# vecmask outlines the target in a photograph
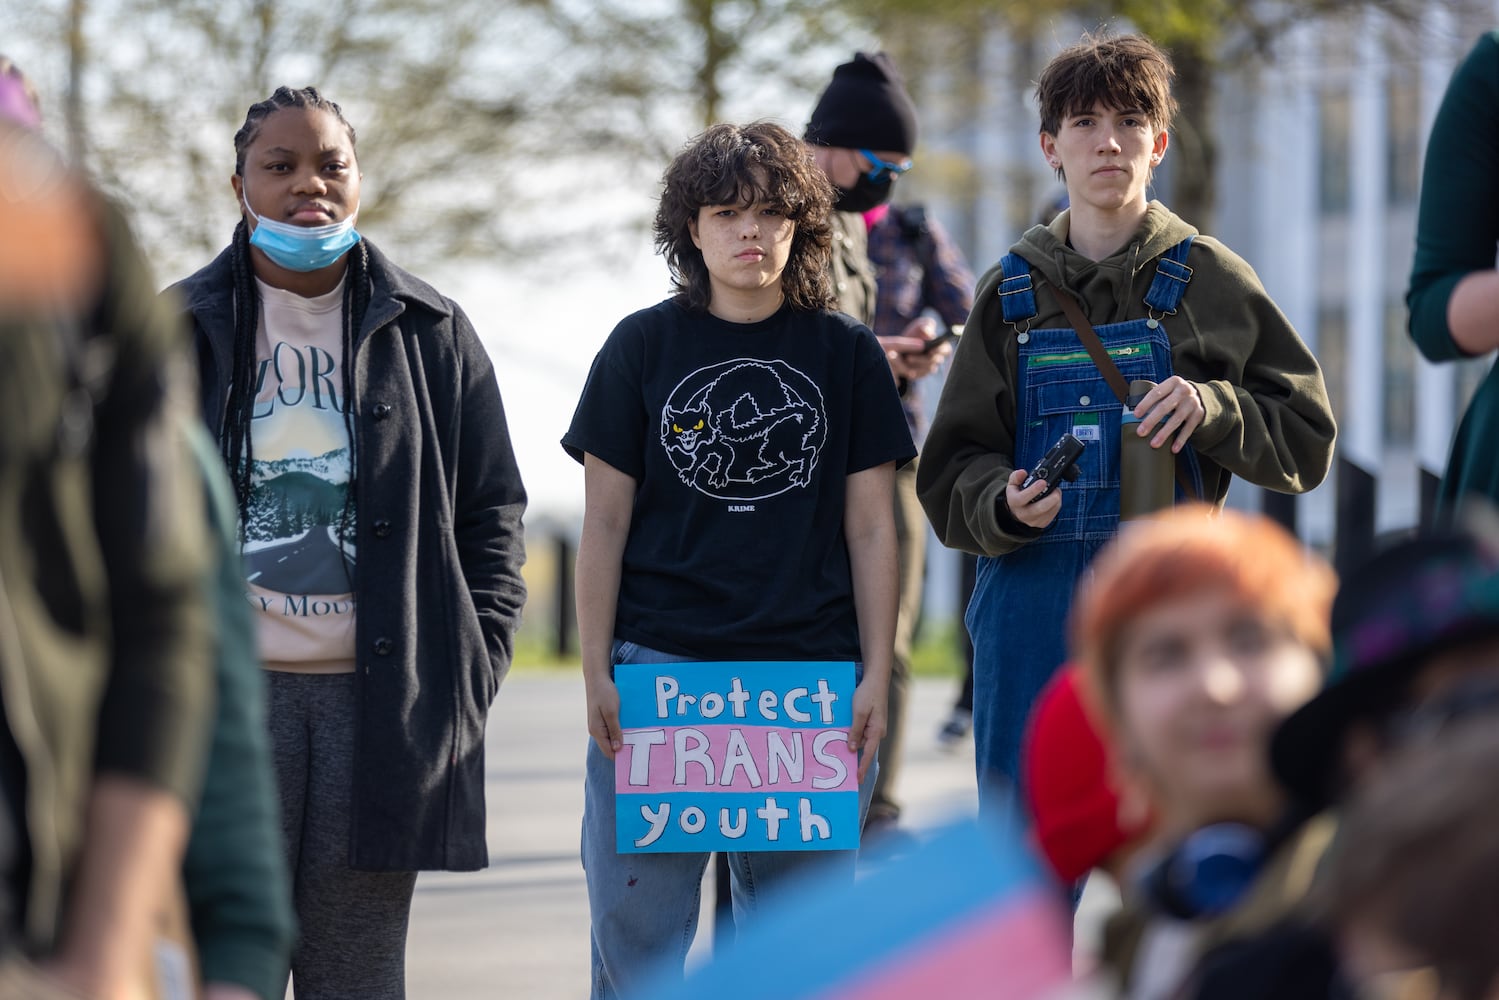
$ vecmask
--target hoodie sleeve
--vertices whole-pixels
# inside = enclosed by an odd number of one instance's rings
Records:
[[[1194,448],[1230,473],[1260,487],[1287,493],[1303,493],[1321,484],[1330,467],[1336,428],[1323,376],[1317,360],[1261,284],[1251,266],[1214,239],[1201,237],[1193,247],[1193,281],[1180,307],[1189,324],[1192,339],[1173,342],[1175,370],[1197,386],[1206,410],[1203,422],[1190,440]]]
[[[1013,519],[1004,504],[1005,485],[1014,468],[1017,350],[1014,335],[1002,317],[997,290],[1002,274],[997,266],[984,275],[945,382],[917,471],[918,496],[942,544],[976,554],[995,556],[1010,552],[1041,533]]]

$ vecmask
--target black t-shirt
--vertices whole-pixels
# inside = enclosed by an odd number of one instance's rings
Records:
[[[668,300],[623,319],[596,357],[563,446],[578,461],[586,451],[636,480],[637,491],[623,560],[615,636],[672,653],[710,659],[859,659],[859,644],[843,518],[847,476],[889,462],[906,462],[916,455],[886,360],[871,331],[844,314],[783,309],[760,323],[733,324]]]

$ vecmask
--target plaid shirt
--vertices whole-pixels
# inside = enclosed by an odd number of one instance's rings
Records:
[[[964,323],[970,311],[975,287],[975,278],[959,250],[941,225],[929,213],[925,220],[932,244],[932,267],[930,273],[923,267],[916,244],[903,233],[900,217],[904,209],[893,206],[888,213],[868,231],[868,253],[878,276],[877,306],[873,329],[877,336],[898,336],[911,321],[931,309],[948,325]]]
[[[868,255],[877,273],[877,300],[875,317],[872,327],[877,336],[899,336],[909,323],[931,309],[948,325],[964,323],[970,313],[976,280],[962,255],[945,230],[929,213],[924,222],[931,241],[931,269],[924,268],[917,241],[907,236],[901,223],[903,208],[893,206],[868,232]],[[924,431],[914,396],[905,380],[901,380],[901,395],[911,433],[919,443]]]

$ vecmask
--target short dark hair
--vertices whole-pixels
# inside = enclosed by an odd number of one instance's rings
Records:
[[[1139,35],[1105,37],[1085,35],[1081,41],[1054,56],[1042,71],[1035,92],[1040,108],[1040,132],[1055,136],[1067,116],[1100,105],[1117,110],[1139,109],[1157,131],[1168,131],[1178,107],[1170,89],[1175,72],[1168,55],[1146,37]]]
[[[717,205],[748,205],[760,200],[774,206],[796,224],[790,255],[781,279],[782,290],[791,307],[804,310],[830,308],[835,302],[830,273],[832,235],[830,215],[834,197],[833,188],[804,143],[785,128],[770,122],[759,121],[746,125],[718,124],[691,139],[663,174],[663,189],[654,222],[654,243],[670,267],[676,300],[691,309],[706,310],[711,300],[711,287],[706,262],[692,239],[689,223],[695,222],[702,207]]]

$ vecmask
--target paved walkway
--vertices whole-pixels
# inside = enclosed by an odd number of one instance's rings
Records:
[[[414,1000],[464,1000],[510,996],[522,1000],[578,1000],[586,996],[588,955],[587,897],[578,856],[585,740],[582,679],[574,673],[521,672],[508,679],[491,714],[488,742],[489,870],[471,874],[423,874],[418,883],[408,944],[408,995]],[[956,681],[919,678],[914,685],[901,793],[911,828],[928,828],[976,806],[970,741],[951,754],[938,749],[934,736],[956,693]],[[707,947],[710,935],[706,921],[699,933],[699,947]]]

